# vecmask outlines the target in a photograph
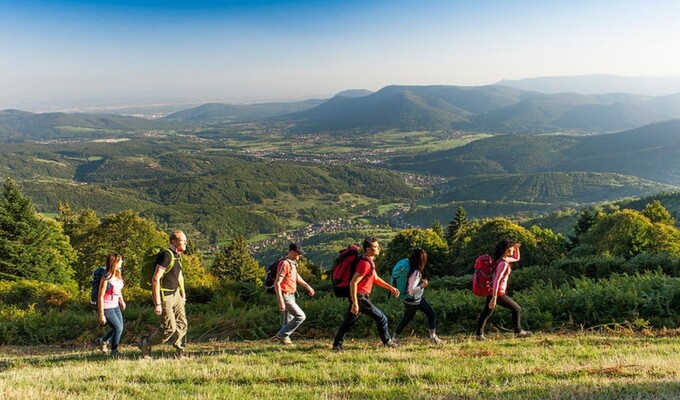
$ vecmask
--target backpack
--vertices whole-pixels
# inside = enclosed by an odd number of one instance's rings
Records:
[[[106,266],[100,266],[93,271],[91,283],[90,304],[97,305],[99,300],[99,291],[101,279],[106,275]],[[108,291],[110,284],[107,283],[107,291]]]
[[[349,298],[350,294],[349,286],[351,279],[354,275],[359,260],[364,259],[369,260],[364,256],[359,257],[359,248],[355,245],[351,245],[341,251],[339,256],[335,261],[330,273],[332,281],[332,289],[333,293],[336,297]]]
[[[392,286],[396,287],[399,290],[400,294],[398,298],[402,300],[407,297],[408,293],[407,287],[408,285],[408,273],[410,269],[410,263],[408,258],[404,258],[396,263],[391,273],[391,278]]]
[[[156,246],[147,250],[144,255],[142,260],[141,269],[140,288],[147,290],[152,290],[152,283],[157,264],[158,257],[162,251],[166,251],[170,253],[172,258],[170,265],[165,269],[164,275],[168,273],[174,266],[176,259],[173,252],[170,249]]]
[[[475,295],[482,297],[486,297],[493,294],[493,288],[492,288],[496,264],[495,260],[488,255],[484,254],[476,258],[474,266],[475,270],[472,277],[472,289]]]
[[[279,265],[285,258],[280,258],[268,266],[265,270],[265,275],[263,280],[266,293],[275,294],[275,287],[274,289],[277,274]]]

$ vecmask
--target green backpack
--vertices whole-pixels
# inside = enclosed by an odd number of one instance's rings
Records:
[[[152,281],[156,268],[158,256],[164,251],[169,252],[172,258],[170,265],[166,269],[164,275],[168,273],[174,266],[176,259],[173,252],[169,249],[164,247],[154,246],[146,251],[143,258],[141,268],[141,273],[140,288],[147,290],[152,290]]]
[[[402,300],[407,297],[408,275],[410,268],[410,263],[408,258],[404,258],[397,263],[392,270],[391,275],[392,286],[396,287],[400,292],[400,294],[398,298]]]

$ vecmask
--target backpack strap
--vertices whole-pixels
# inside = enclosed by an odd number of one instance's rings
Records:
[[[358,282],[360,283],[374,273],[375,269],[375,265],[373,261],[365,255],[360,255],[362,256],[358,256],[352,266],[352,277],[356,272],[356,268],[360,260],[366,260],[369,264],[371,267],[371,272],[368,274],[364,275],[364,277]],[[351,276],[350,279],[351,281]]]
[[[182,259],[180,254],[176,259],[174,253],[171,249],[165,249],[162,251],[170,253],[171,259],[170,264],[165,269],[160,281],[161,286],[160,289],[161,301],[164,301],[164,295],[166,291],[171,291],[171,289],[167,289],[163,288],[162,284],[164,276],[174,267],[175,262]],[[181,265],[181,261],[180,261],[180,265]]]
[[[284,262],[286,261],[286,260],[285,256],[278,261],[276,268],[275,281],[276,283],[276,280],[279,275]]]

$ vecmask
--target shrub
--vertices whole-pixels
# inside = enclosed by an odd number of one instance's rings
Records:
[[[0,301],[9,305],[15,305],[24,308],[33,305],[39,309],[45,311],[53,308],[62,309],[66,308],[73,298],[78,296],[74,285],[63,285],[27,280],[21,280],[16,282],[0,281]]]

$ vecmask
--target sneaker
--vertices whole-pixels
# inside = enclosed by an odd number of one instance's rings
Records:
[[[343,352],[344,350],[342,344],[334,344],[332,348],[333,351],[336,352]]]
[[[111,352],[110,357],[114,359],[119,359],[123,358],[122,354],[117,350]]]
[[[437,336],[438,335],[435,335],[430,338],[430,342],[435,345],[440,345],[445,343],[445,341]]]
[[[395,341],[391,339],[388,342],[384,343],[384,346],[390,348],[395,348],[399,347],[399,344]]]
[[[94,340],[94,343],[99,349],[102,353],[107,353],[108,351],[108,347],[107,342],[105,342],[100,338],[98,338]]]
[[[284,345],[293,345],[293,343],[290,337],[287,337],[279,336],[277,333],[276,337],[279,342]]]
[[[484,334],[477,334],[476,336],[476,340],[481,341],[483,341],[487,339]]]
[[[147,338],[142,338],[138,344],[139,349],[140,349],[142,354],[141,355],[143,359],[150,359],[151,357],[151,347],[149,346]]]
[[[518,332],[514,335],[518,338],[526,338],[531,336],[533,332],[529,331],[522,330]]]

